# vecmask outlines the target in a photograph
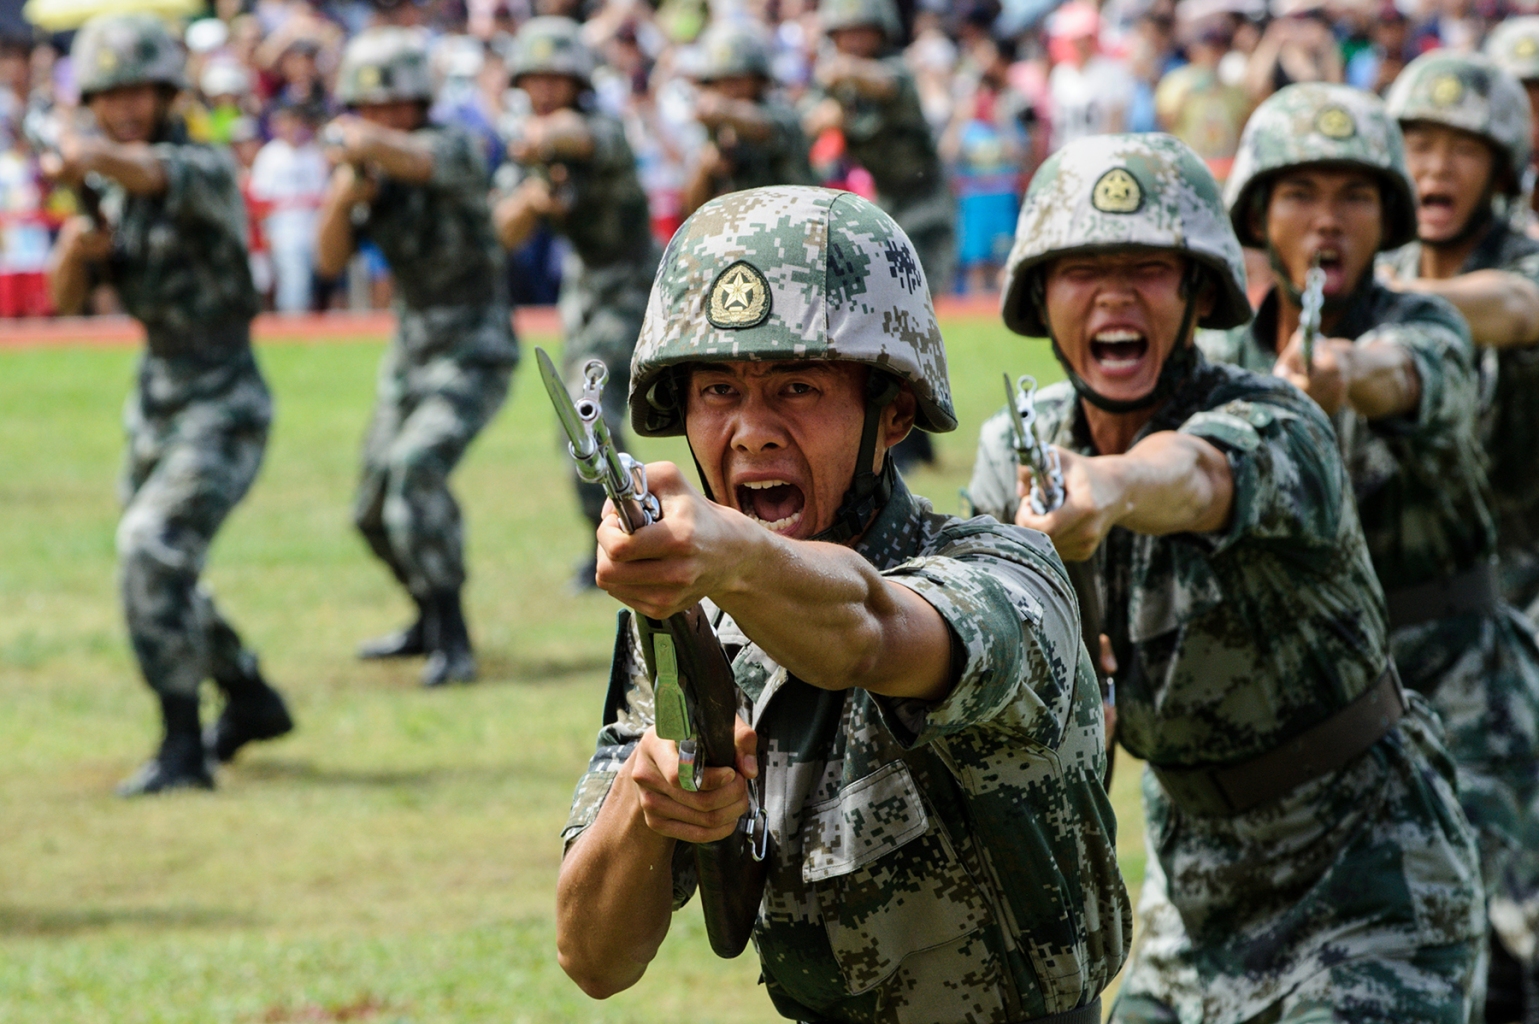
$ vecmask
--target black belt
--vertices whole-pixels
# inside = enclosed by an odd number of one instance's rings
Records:
[[[1239,764],[1213,767],[1150,767],[1173,802],[1188,814],[1211,817],[1239,814],[1279,798],[1304,783],[1340,768],[1361,754],[1391,730],[1403,715],[1407,704],[1392,662],[1378,682],[1342,709],[1270,751]]]
[[[216,361],[226,358],[230,352],[250,348],[251,322],[242,320],[200,324],[182,329],[171,329],[156,325],[146,325],[147,348],[152,355],[163,358],[193,357]]]
[[[1498,607],[1501,599],[1494,564],[1483,563],[1454,576],[1415,586],[1395,589],[1385,592],[1390,629],[1394,630],[1459,615],[1491,613]]]
[[[1066,1011],[1042,1017],[1021,1020],[1015,1024],[1101,1024],[1102,1008],[1101,1000],[1098,996],[1089,1004]],[[817,1024],[817,1022],[801,1022],[801,1024]]]

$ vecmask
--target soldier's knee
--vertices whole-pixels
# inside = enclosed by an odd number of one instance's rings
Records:
[[[200,552],[191,548],[184,537],[179,537],[168,521],[154,509],[132,505],[120,521],[116,535],[117,552],[126,572],[196,576]]]

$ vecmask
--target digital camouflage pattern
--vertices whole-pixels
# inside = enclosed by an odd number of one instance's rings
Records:
[[[1376,573],[1387,592],[1447,579],[1492,559],[1497,541],[1476,429],[1478,396],[1473,349],[1464,319],[1441,298],[1393,291],[1371,282],[1358,291],[1329,333],[1365,344],[1401,345],[1413,359],[1421,384],[1420,406],[1414,415],[1372,422],[1344,407],[1335,420],[1338,443],[1349,472]],[[1488,613],[1459,615],[1396,629],[1390,647],[1407,687],[1426,695],[1442,717],[1457,770],[1461,802],[1480,839],[1484,875],[1490,892],[1532,908],[1528,929],[1539,923],[1539,852],[1524,838],[1539,807],[1539,654],[1531,624],[1506,604]],[[1275,360],[1277,292],[1266,298],[1252,326],[1202,340],[1209,354],[1254,366]]]
[[[698,82],[711,82],[724,78],[742,76],[756,76],[767,80],[772,78],[770,51],[762,32],[750,25],[735,21],[713,23],[697,41],[698,59],[693,76]]]
[[[1391,1019],[1409,1004],[1404,1020],[1465,1020],[1477,938],[1485,934],[1476,848],[1453,791],[1453,776],[1435,716],[1414,696],[1409,715],[1364,755],[1334,774],[1309,781],[1273,803],[1233,816],[1197,816],[1179,810],[1152,777],[1144,790],[1149,866],[1139,912],[1143,928],[1112,1019],[1227,1024],[1274,1017],[1303,997],[1359,1008],[1350,1019]],[[1201,437],[1226,454],[1235,484],[1230,525],[1218,533],[1147,536],[1114,527],[1098,555],[1107,601],[1106,625],[1117,659],[1118,737],[1131,754],[1165,767],[1235,763],[1268,751],[1340,709],[1375,683],[1388,664],[1384,604],[1329,422],[1306,396],[1277,380],[1201,361],[1134,440],[1170,429]],[[1017,473],[1008,415],[1003,409],[984,425],[969,493],[976,510],[1013,523]],[[1042,442],[1085,455],[1096,455],[1081,403],[1066,383],[1039,391],[1035,429]],[[1437,959],[1437,949],[1452,946],[1451,965]]]
[[[541,73],[569,76],[588,86],[597,63],[593,53],[582,40],[580,26],[572,19],[556,16],[541,16],[529,20],[519,29],[510,52],[509,67],[510,82],[516,87],[522,75]]]
[[[1498,23],[1487,37],[1484,49],[1486,54],[1500,67],[1521,81],[1539,80],[1539,16],[1509,17]]]
[[[651,232],[649,205],[636,171],[636,161],[620,121],[601,112],[581,111],[594,148],[588,160],[563,162],[556,166],[523,168],[511,163],[502,165],[497,180],[498,196],[510,195],[529,174],[545,176],[559,192],[567,212],[550,218],[550,227],[571,244],[563,260],[558,306],[563,335],[563,376],[575,395],[581,391],[583,366],[591,359],[602,359],[611,374],[603,396],[606,418],[619,448],[625,449],[625,397],[628,390],[629,370],[662,249]],[[602,486],[575,481],[586,518],[599,523],[605,498]]]
[[[902,34],[902,25],[896,5],[890,0],[822,0],[817,10],[820,25],[826,33],[842,29],[869,25],[881,28],[890,44],[897,45]]]
[[[1393,249],[1414,239],[1416,231],[1414,188],[1406,172],[1401,132],[1376,95],[1345,86],[1320,83],[1302,83],[1280,89],[1260,105],[1247,121],[1225,190],[1225,199],[1236,235],[1243,245],[1265,247],[1265,241],[1256,236],[1250,223],[1255,204],[1264,200],[1273,178],[1282,170],[1315,164],[1354,165],[1374,174],[1379,179],[1383,196],[1384,230],[1381,249]]]
[[[956,261],[955,200],[921,106],[915,81],[901,54],[892,54],[881,61],[895,80],[896,92],[886,101],[860,95],[855,89],[842,87],[826,93],[816,88],[809,89],[806,104],[814,104],[828,95],[838,101],[844,113],[843,132],[848,156],[871,174],[879,204],[908,235],[932,288],[944,291],[953,277]]]
[[[1024,200],[1006,270],[1001,309],[1006,326],[1018,333],[1041,337],[1049,333],[1032,293],[1032,280],[1046,263],[1070,253],[1138,247],[1169,249],[1184,253],[1210,270],[1219,290],[1214,310],[1200,322],[1205,326],[1226,327],[1246,322],[1250,316],[1243,254],[1230,226],[1212,175],[1188,145],[1165,133],[1090,136],[1070,143],[1048,158],[1034,176]]]
[[[1089,1004],[1121,967],[1130,936],[1130,909],[1115,857],[1115,820],[1100,780],[1105,768],[1104,726],[1097,683],[1079,637],[1076,606],[1061,564],[1043,535],[938,514],[900,483],[857,549],[887,576],[925,597],[950,624],[964,659],[954,691],[940,704],[889,700],[858,689],[826,692],[791,677],[720,612],[708,606],[764,744],[760,780],[773,843],[769,877],[754,935],[767,989],[779,1013],[796,1020],[882,1024],[1009,1024]],[[635,635],[622,616],[622,653],[612,671],[610,714],[562,835],[573,843],[594,820],[618,771],[653,718],[652,694]],[[693,893],[692,860],[675,856],[675,906]]]
[[[1481,137],[1496,150],[1499,163],[1507,172],[1494,184],[1509,195],[1516,196],[1521,190],[1523,176],[1532,154],[1530,105],[1521,83],[1481,55],[1431,52],[1417,58],[1396,78],[1386,98],[1387,113],[1405,128],[1414,122],[1427,122],[1455,128]]]
[[[669,245],[655,283],[633,365],[630,403],[632,426],[645,437],[684,433],[677,408],[647,401],[654,383],[669,367],[709,359],[780,361],[801,359],[861,362],[878,366],[911,385],[918,403],[917,427],[941,433],[955,428],[943,343],[923,275],[907,238],[891,217],[855,194],[820,188],[787,186],[734,193],[708,202],[686,221]]]
[[[404,101],[431,102],[434,92],[426,38],[419,30],[394,26],[381,26],[368,29],[351,40],[344,51],[336,87],[336,100],[348,107]]]
[[[433,153],[433,176],[422,185],[385,178],[354,232],[379,246],[396,279],[396,331],[380,368],[375,409],[365,443],[363,472],[354,506],[354,522],[371,547],[416,598],[458,589],[465,577],[459,509],[447,479],[469,444],[501,407],[518,354],[505,291],[502,251],[494,236],[487,202],[488,180],[480,145],[461,128],[432,126],[412,133]]]
[[[159,83],[177,89],[185,87],[185,56],[162,19],[148,14],[106,14],[96,16],[84,24],[77,33],[71,47],[70,55],[79,93],[83,101],[88,101],[93,94],[116,88],[146,83]]]

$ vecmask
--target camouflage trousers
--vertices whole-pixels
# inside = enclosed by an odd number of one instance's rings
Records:
[[[574,398],[582,390],[584,365],[591,359],[603,360],[609,372],[602,399],[604,417],[618,447],[624,451],[626,444],[631,359],[640,332],[660,254],[654,242],[644,258],[597,268],[587,267],[577,255],[569,253],[564,265],[559,307],[564,339],[563,376]],[[602,486],[579,481],[573,477],[584,516],[596,526],[600,522],[605,496]]]
[[[130,639],[144,679],[157,694],[194,697],[204,679],[240,678],[251,655],[199,582],[210,543],[225,518],[248,491],[261,466],[271,414],[270,395],[247,346],[214,363],[147,356],[141,365],[140,384],[124,408],[128,445],[120,487],[124,510],[116,534],[122,600]]]
[[[957,208],[954,197],[948,188],[904,198],[881,198],[880,204],[911,239],[932,296],[944,295],[952,289],[957,263],[956,223]]]
[[[1533,548],[1514,548],[1503,550],[1500,555],[1499,577],[1503,599],[1509,604],[1526,615],[1530,621],[1539,624],[1539,547]]]
[[[1456,800],[1453,773],[1436,717],[1423,699],[1413,694],[1408,715],[1369,751],[1335,773],[1307,782],[1277,801],[1228,818],[1186,815],[1170,801],[1151,772],[1144,774],[1147,867],[1137,914],[1141,925],[1111,1017],[1117,1024],[1247,1024],[1266,1021],[1441,1022],[1463,1024],[1482,999],[1486,926],[1476,843]]]
[[[1462,616],[1395,631],[1390,642],[1407,686],[1427,695],[1442,720],[1456,768],[1461,806],[1477,832],[1493,932],[1519,962],[1535,963],[1535,944],[1539,936],[1539,649],[1531,624],[1515,610],[1504,606],[1492,614]]]
[[[373,551],[416,599],[461,588],[465,580],[462,515],[449,487],[449,477],[473,440],[502,407],[514,367],[507,361],[487,362],[479,355],[465,358],[448,351],[419,360],[408,355],[403,345],[394,342],[380,364],[376,404],[364,444],[362,475],[354,504],[354,523]]]

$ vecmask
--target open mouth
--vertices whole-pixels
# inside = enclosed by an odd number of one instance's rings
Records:
[[[743,483],[736,486],[737,506],[752,519],[773,532],[785,534],[794,529],[800,522],[805,504],[805,497],[800,487],[782,480],[766,480]]]
[[[1440,191],[1431,191],[1419,197],[1420,206],[1425,209],[1438,209],[1451,211],[1455,204],[1454,198],[1451,194]]]
[[[1325,282],[1324,291],[1328,294],[1339,294],[1343,289],[1345,271],[1344,254],[1339,248],[1327,246],[1316,251],[1313,264],[1325,272]]]
[[[1429,229],[1433,232],[1452,227],[1456,211],[1456,201],[1453,193],[1434,189],[1420,196],[1418,204],[1418,219],[1424,231]]]
[[[1141,332],[1119,328],[1100,331],[1093,336],[1091,342],[1091,354],[1100,368],[1111,373],[1130,370],[1138,365],[1148,352],[1148,341]]]

